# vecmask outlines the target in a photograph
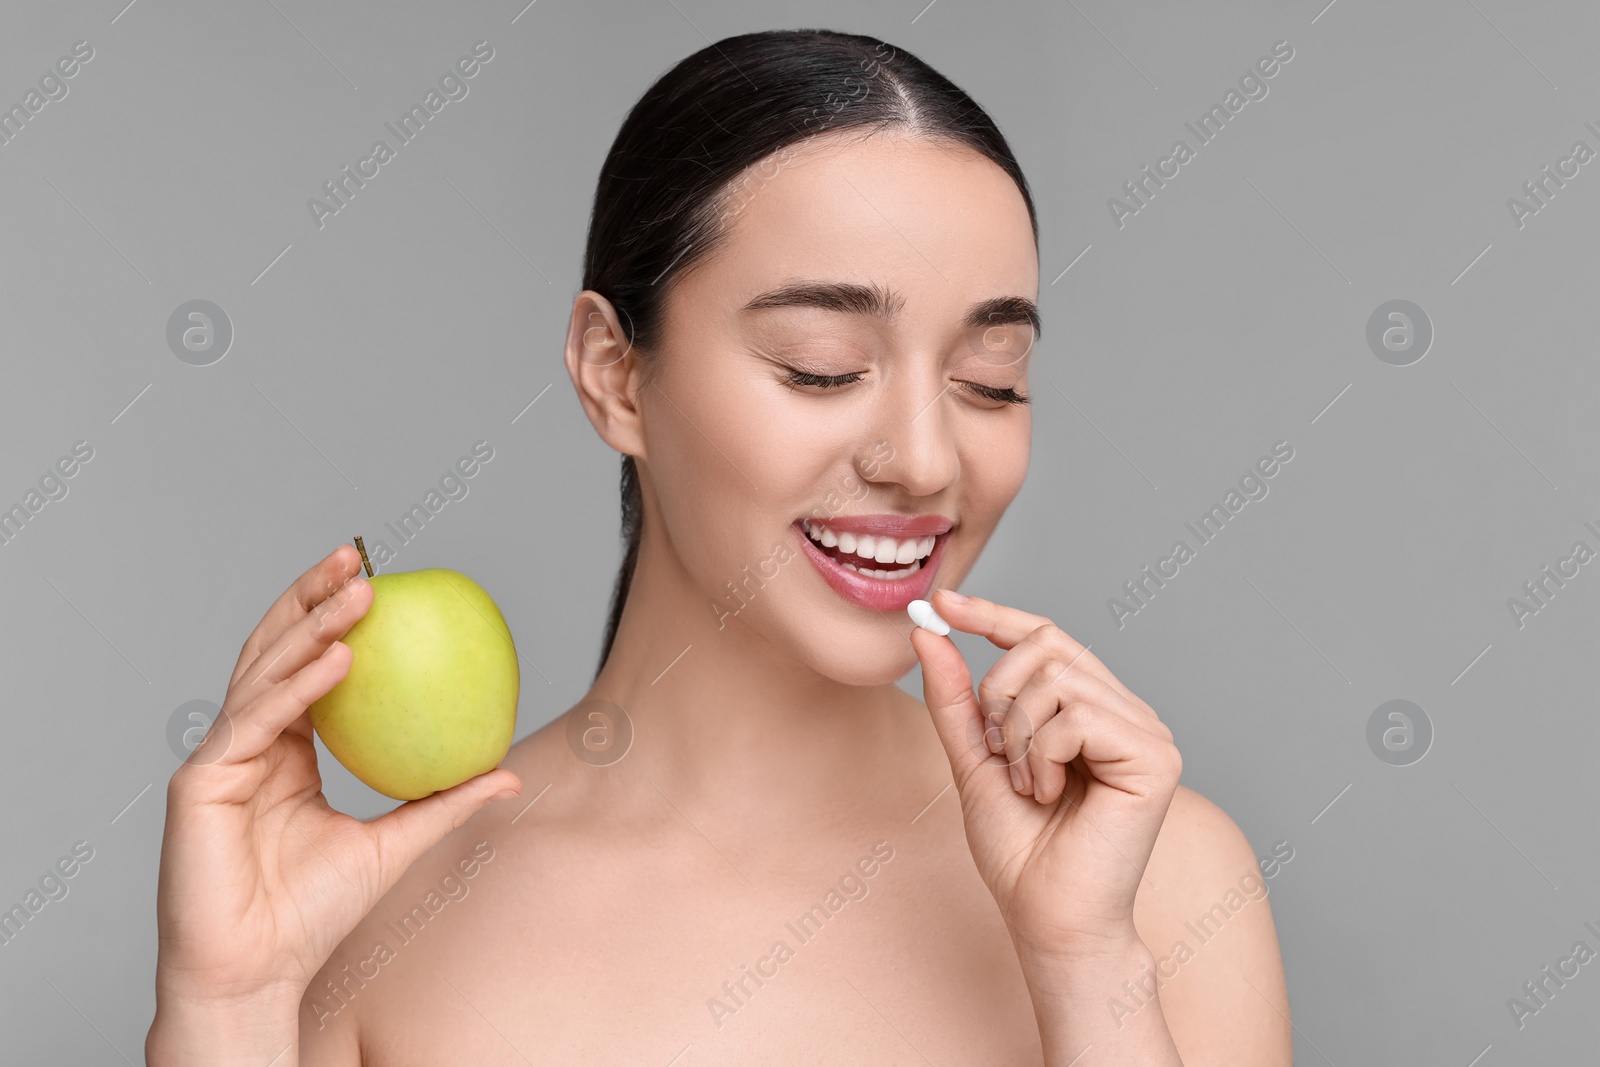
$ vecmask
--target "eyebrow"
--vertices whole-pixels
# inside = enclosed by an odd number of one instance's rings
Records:
[[[809,307],[845,313],[889,318],[904,305],[904,298],[881,286],[841,282],[801,281],[783,285],[754,297],[741,310],[748,311],[785,307]],[[1019,296],[1004,296],[981,301],[969,307],[961,324],[966,328],[981,328],[1010,324],[1025,324],[1031,326],[1036,338],[1042,336],[1041,318],[1035,301]]]

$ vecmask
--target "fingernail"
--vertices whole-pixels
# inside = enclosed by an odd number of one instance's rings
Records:
[[[928,601],[919,599],[911,602],[907,607],[908,614],[914,623],[920,627],[941,636],[948,635],[951,629],[948,623],[939,616],[933,607]]]
[[[1019,772],[1015,764],[1008,764],[1008,769],[1014,790],[1018,792],[1022,791],[1022,784]]]
[[[952,589],[945,588],[940,591],[953,603],[964,604],[969,602],[969,598]]]
[[[507,799],[521,795],[515,790],[507,788],[500,791],[491,797],[491,801],[495,801]]]

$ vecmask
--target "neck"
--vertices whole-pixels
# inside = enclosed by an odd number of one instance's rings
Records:
[[[721,618],[672,553],[652,541],[647,532],[611,650],[587,696],[606,699],[625,710],[634,730],[632,747],[618,766],[674,801],[704,810],[747,813],[753,829],[792,816],[812,824],[821,817],[866,817],[873,808],[898,802],[901,794],[918,797],[939,774],[943,754],[923,706],[894,685],[851,686],[824,676],[771,643],[748,623],[748,610]]]

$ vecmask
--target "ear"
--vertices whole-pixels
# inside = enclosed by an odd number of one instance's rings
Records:
[[[642,355],[633,346],[611,301],[591,290],[584,290],[574,298],[565,350],[565,364],[580,401],[592,425],[607,444],[622,453],[646,459],[642,410],[637,401],[643,382],[644,365]]]

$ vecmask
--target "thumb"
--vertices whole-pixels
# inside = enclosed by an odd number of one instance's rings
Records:
[[[948,636],[942,636],[916,625],[909,636],[922,667],[924,698],[938,735],[950,761],[956,786],[961,789],[974,769],[986,761],[990,754],[983,736],[984,725],[982,711],[973,689],[970,672],[959,650]]]
[[[420,856],[503,791],[521,792],[521,780],[510,770],[498,768],[450,788],[405,803],[369,824],[376,841],[378,856],[378,896],[382,896]]]

